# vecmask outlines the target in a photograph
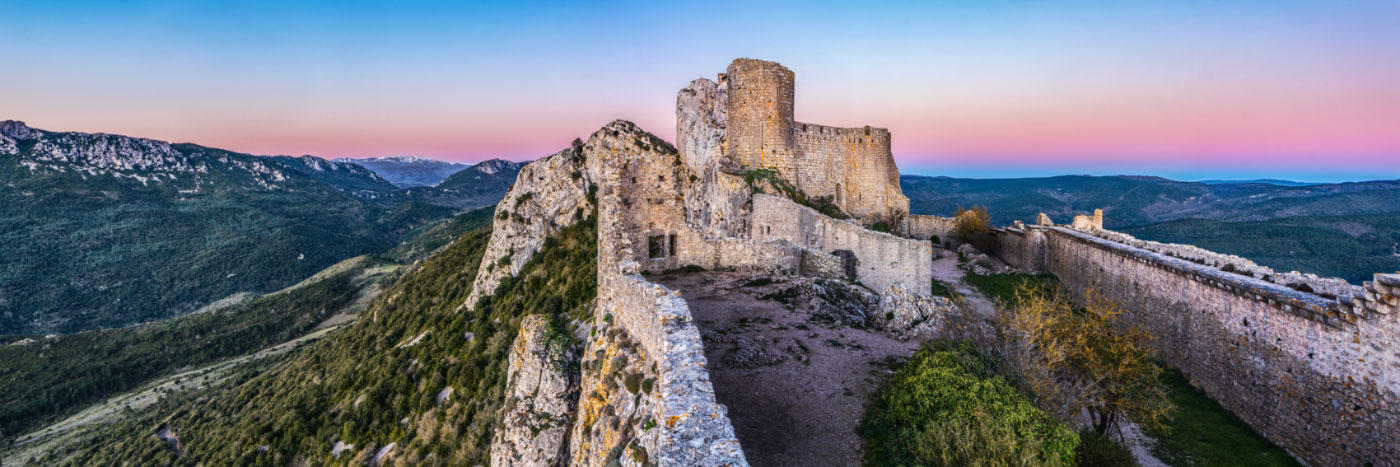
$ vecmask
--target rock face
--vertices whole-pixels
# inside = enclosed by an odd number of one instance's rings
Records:
[[[521,169],[515,183],[497,207],[491,236],[470,295],[462,307],[473,308],[481,297],[492,295],[502,279],[516,275],[530,258],[540,249],[546,239],[562,229],[584,219],[593,208],[588,193],[591,178],[584,164],[583,147],[572,147],[553,155],[530,163]]]
[[[578,357],[568,335],[558,335],[564,331],[552,329],[546,317],[533,314],[522,321],[519,334],[512,347],[507,374],[506,408],[492,441],[491,466],[564,466],[568,459],[568,439],[578,395],[578,382],[576,368]]]
[[[890,288],[882,294],[878,309],[871,315],[871,324],[875,327],[898,335],[902,338],[919,336],[927,338],[941,335],[945,327],[945,321],[948,316],[959,311],[959,305],[952,300],[944,297],[934,297],[912,293],[900,287],[895,286]]]
[[[655,465],[661,424],[665,422],[662,411],[658,364],[665,364],[653,360],[634,339],[611,318],[605,318],[598,326],[593,337],[589,339],[584,352],[581,392],[576,422],[570,438],[571,465],[604,465],[614,461],[626,466]]]
[[[7,137],[16,140],[24,140],[37,139],[41,136],[40,132],[29,127],[22,121],[7,120],[5,121],[0,121],[0,136]]]
[[[677,94],[677,122],[678,150],[680,157],[695,178],[685,191],[686,219],[704,234],[713,237],[742,236],[747,232],[744,220],[750,199],[751,192],[732,160],[725,156],[726,146],[725,122],[728,103],[728,84],[722,74],[718,82],[698,78]]]

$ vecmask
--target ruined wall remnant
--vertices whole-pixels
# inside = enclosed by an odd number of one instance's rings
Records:
[[[829,254],[842,250],[849,251],[859,261],[855,279],[877,291],[883,291],[892,286],[900,286],[917,294],[928,295],[931,291],[932,269],[932,248],[930,242],[899,237],[889,234],[868,230],[851,221],[833,219],[786,199],[767,195],[754,195],[751,228],[755,240],[782,240],[807,248]]]
[[[927,215],[911,215],[905,217],[904,226],[901,230],[907,237],[926,240],[936,236],[943,240],[947,239],[956,226],[956,218]]]
[[[1085,231],[1058,226],[1000,230],[1000,252],[1009,264],[1052,272],[1073,292],[1091,289],[1127,306],[1123,318],[1159,337],[1152,344],[1159,357],[1186,374],[1190,381],[1274,442],[1306,462],[1316,465],[1392,465],[1400,463],[1400,411],[1400,355],[1393,346],[1400,341],[1400,275],[1379,275],[1356,293],[1334,298],[1300,291],[1266,280],[1104,238],[1106,231]]]
[[[576,465],[600,465],[616,460],[622,465],[747,465],[724,406],[717,403],[708,376],[702,343],[687,306],[679,294],[642,278],[643,262],[649,261],[646,239],[659,234],[665,243],[700,235],[686,230],[681,205],[669,203],[665,193],[678,198],[685,182],[666,182],[667,167],[682,166],[675,151],[642,143],[632,135],[643,132],[626,122],[615,122],[589,140],[587,149],[599,179],[598,309],[595,314],[598,333],[590,339],[584,366],[584,381],[571,452]],[[675,247],[678,256],[689,246],[682,244]],[[663,249],[670,258],[672,242]]]

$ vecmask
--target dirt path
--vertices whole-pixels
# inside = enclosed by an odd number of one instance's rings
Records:
[[[997,310],[993,303],[983,295],[979,291],[962,280],[967,273],[959,267],[957,253],[950,251],[944,251],[942,257],[934,260],[932,272],[935,279],[946,284],[963,296],[966,305],[975,312],[983,316],[991,317]]]
[[[864,404],[891,372],[889,362],[906,360],[918,346],[916,342],[903,342],[879,332],[809,321],[806,314],[792,311],[778,301],[759,298],[764,294],[783,290],[791,284],[744,286],[755,277],[721,273],[660,276],[653,279],[683,293],[704,339],[710,374],[719,402],[725,404],[749,462],[756,466],[801,466],[860,465],[862,449],[857,429],[864,412]]]

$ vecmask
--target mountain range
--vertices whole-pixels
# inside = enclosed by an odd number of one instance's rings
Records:
[[[518,164],[493,165],[464,176],[479,187],[418,188],[410,195],[365,166],[305,156],[258,156],[186,143],[181,144],[112,134],[43,131],[13,120],[0,122],[0,230],[0,257],[6,258],[0,270],[0,333],[44,333],[115,327],[184,315],[218,299],[241,292],[264,292],[283,288],[345,258],[386,251],[403,241],[411,230],[475,207],[494,204],[514,180]]]
[[[334,159],[334,162],[355,164],[370,169],[398,188],[404,188],[436,185],[449,176],[471,166],[471,164],[456,163],[411,156],[389,156],[357,159],[351,158],[344,158]]]

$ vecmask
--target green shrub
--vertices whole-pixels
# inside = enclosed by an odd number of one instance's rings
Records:
[[[1076,434],[1038,408],[1024,395],[991,371],[990,364],[965,342],[951,344],[936,342],[927,344],[910,359],[872,400],[860,430],[866,441],[866,462],[871,465],[939,465],[946,462],[956,463],[976,457],[992,465],[1024,465],[1028,458],[1033,465],[1066,465],[1073,461],[1078,438]]]
[[[920,465],[933,467],[1010,466],[1037,466],[1047,464],[1038,456],[1045,446],[1039,437],[1022,437],[1009,425],[997,420],[979,408],[971,417],[963,419],[951,419],[933,422],[914,439],[911,448]]]
[[[1094,430],[1082,430],[1078,433],[1080,441],[1075,453],[1076,465],[1080,467],[1111,467],[1134,466],[1138,465],[1131,452],[1127,447]]]

